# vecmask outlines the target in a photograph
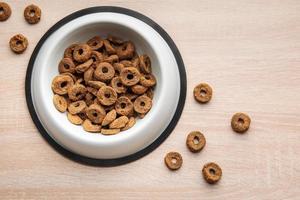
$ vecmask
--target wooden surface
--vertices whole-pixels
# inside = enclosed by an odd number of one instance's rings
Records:
[[[300,0],[240,0],[150,1],[110,1],[106,0],[90,1],[86,0],[76,1],[43,0],[39,1],[12,1],[6,1],[12,6],[12,16],[8,21],[0,23],[0,191],[0,199],[299,199],[300,191]],[[152,18],[168,32],[178,46],[186,66],[188,81],[188,87],[186,103],[182,116],[176,128],[167,140],[153,152],[140,160],[122,166],[110,168],[91,167],[79,164],[65,158],[52,149],[37,131],[28,113],[24,95],[24,80],[28,60],[38,40],[51,26],[66,15],[83,8],[101,5],[115,5],[134,9]],[[200,154],[192,154],[186,149],[185,142],[187,133],[193,130],[201,130],[207,138],[207,146]],[[201,174],[201,168],[208,161],[218,162],[223,170],[223,176],[219,184],[212,186],[205,183]],[[251,129],[244,135],[235,134],[230,127],[231,115],[239,111],[246,112],[252,117]],[[214,88],[213,100],[207,105],[198,105],[192,97],[193,86],[202,81],[207,82]],[[23,55],[16,55],[11,52],[8,46],[9,37],[21,32],[29,38],[29,47]],[[34,2],[41,7],[43,14],[40,24],[30,26],[24,21],[23,14],[24,6]],[[173,150],[181,152],[184,160],[182,168],[178,171],[172,173],[164,166],[163,158],[166,153]]]

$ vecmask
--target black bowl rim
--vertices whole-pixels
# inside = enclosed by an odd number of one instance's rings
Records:
[[[181,116],[184,107],[186,96],[186,76],[185,67],[180,52],[171,38],[162,27],[149,18],[142,14],[126,8],[110,6],[100,6],[96,7],[92,7],[80,10],[69,15],[60,20],[45,33],[36,46],[32,54],[28,64],[25,81],[25,94],[28,108],[32,119],[35,125],[45,140],[58,152],[65,157],[82,164],[107,167],[120,165],[134,161],[148,154],[158,147],[172,132]],[[174,116],[167,127],[155,141],[143,149],[133,154],[124,157],[113,159],[96,159],[83,156],[72,152],[59,145],[47,132],[40,121],[34,108],[32,99],[31,82],[33,66],[40,49],[48,37],[65,24],[79,17],[89,14],[100,12],[109,12],[125,14],[137,18],[150,26],[159,33],[162,38],[167,42],[175,57],[178,67],[180,75],[180,94],[178,104]]]

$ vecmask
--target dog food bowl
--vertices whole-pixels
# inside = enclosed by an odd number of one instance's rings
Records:
[[[38,43],[29,62],[26,77],[26,94],[27,104],[33,121],[44,138],[59,152],[63,155],[76,161],[92,165],[111,166],[123,164],[137,159],[149,153],[161,144],[173,130],[180,117],[184,105],[186,93],[186,77],[184,65],[178,49],[167,33],[157,24],[145,16],[134,11],[118,7],[92,7],[74,13],[64,18],[48,30]],[[62,58],[64,50],[71,44],[77,42],[84,42],[96,35],[105,37],[108,33],[129,40],[133,41],[139,54],[148,54],[151,59],[153,73],[156,77],[157,83],[154,93],[153,106],[149,113],[142,119],[138,119],[136,125],[130,129],[115,135],[107,136],[101,134],[89,133],[83,130],[82,126],[77,126],[70,123],[65,114],[56,110],[53,104],[53,94],[51,87],[52,80],[58,73],[58,63]]]

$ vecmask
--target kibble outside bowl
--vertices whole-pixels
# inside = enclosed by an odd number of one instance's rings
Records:
[[[33,53],[29,63],[26,78],[26,95],[27,103],[32,119],[43,136],[51,145],[63,155],[76,161],[92,165],[109,166],[123,164],[137,159],[152,151],[163,142],[172,131],[180,117],[184,105],[186,92],[186,78],[184,66],[180,54],[173,41],[163,29],[150,19],[134,11],[117,7],[93,7],[76,12],[66,17],[53,26],[40,40]],[[68,120],[65,113],[61,113],[54,108],[53,101],[53,94],[51,87],[52,80],[58,73],[58,64],[62,57],[65,49],[72,43],[85,42],[90,38],[96,35],[104,37],[109,33],[133,42],[139,54],[148,54],[151,60],[153,73],[158,81],[155,88],[152,108],[144,118],[138,120],[135,126],[128,130],[115,135],[107,136],[101,134],[89,133],[83,130],[82,126],[73,125]]]

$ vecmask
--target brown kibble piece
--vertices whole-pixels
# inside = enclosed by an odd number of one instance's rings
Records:
[[[216,183],[221,179],[222,173],[222,169],[215,163],[211,162],[204,165],[202,171],[203,176],[207,183],[211,184],[215,184]]]
[[[108,40],[103,40],[104,46],[106,50],[106,51],[109,55],[114,54],[116,53],[116,49],[112,46]]]
[[[123,69],[122,69],[120,73],[120,77],[123,84],[127,86],[132,86],[136,84],[140,81],[140,74],[138,70],[136,68],[132,67],[128,67]]]
[[[110,55],[110,56],[104,59],[103,62],[107,62],[111,64],[118,63],[119,61],[119,59],[117,55]]]
[[[95,69],[99,63],[103,62],[104,58],[103,54],[97,51],[92,51],[91,56],[92,61],[93,59],[93,65],[92,65]]]
[[[87,83],[88,85],[88,82],[93,80],[94,69],[95,68],[91,67],[89,68],[85,71],[83,77],[86,85]]]
[[[102,122],[102,126],[105,126],[109,124],[115,120],[117,116],[117,114],[114,108],[112,111],[111,109],[111,111],[107,113]]]
[[[13,36],[10,40],[9,44],[12,51],[18,54],[20,54],[24,52],[27,48],[28,44],[28,41],[26,37],[21,34],[16,34],[18,35]]]
[[[85,62],[90,59],[91,54],[92,50],[90,46],[86,44],[80,44],[76,45],[73,51],[73,57],[76,61],[81,63]]]
[[[62,96],[60,96],[56,94],[53,97],[53,102],[56,109],[61,112],[65,112],[67,109],[68,104],[66,99]]]
[[[76,76],[68,72],[64,72],[66,73],[62,73],[61,75],[65,75],[70,76],[73,80],[74,84],[77,80]]]
[[[140,96],[136,99],[135,100],[133,106],[134,104],[134,109],[137,113],[144,114],[146,113],[151,109],[152,105],[152,100],[148,97],[145,95],[141,95],[143,96]]]
[[[167,167],[171,170],[177,170],[182,166],[183,160],[181,155],[177,152],[170,152],[165,156],[164,160]]]
[[[77,115],[72,115],[71,113],[67,113],[67,117],[70,122],[75,125],[81,125],[83,123],[83,119],[79,118],[81,117]]]
[[[101,124],[103,120],[106,115],[106,113],[104,109],[104,108],[97,104],[93,104],[89,106],[85,111],[85,112],[87,116],[92,122],[97,124]]]
[[[137,84],[131,87],[131,91],[136,94],[140,95],[144,94],[147,90],[148,88],[144,86]]]
[[[100,49],[103,45],[103,40],[98,36],[96,36],[87,41],[87,43],[91,48],[92,50],[96,50]]]
[[[146,96],[147,96],[151,99],[153,99],[154,95],[153,89],[151,88],[149,88],[146,92]]]
[[[140,80],[140,84],[146,87],[151,87],[155,85],[156,84],[156,80],[154,76],[155,75],[149,74],[145,74],[141,76]]]
[[[132,42],[128,41],[129,42],[126,42],[120,46],[116,49],[116,54],[118,55],[119,59],[128,59],[132,58],[134,54],[135,48]]]
[[[69,73],[73,74],[75,71],[75,65],[72,59],[70,58],[64,58],[60,61],[58,69],[60,73]]]
[[[92,93],[88,92],[85,96],[85,101],[87,105],[88,106],[89,106],[94,103],[94,95]]]
[[[88,92],[94,95],[95,96],[97,96],[98,90],[98,89],[91,87],[86,87]]]
[[[61,95],[67,94],[68,93],[68,89],[73,86],[74,82],[72,78],[70,76],[66,75],[59,75],[55,77],[52,82],[52,86],[51,86],[54,93]]]
[[[202,103],[206,103],[210,101],[212,97],[212,88],[206,83],[201,83],[197,85],[194,89],[193,94],[194,92],[194,97],[198,102]]]
[[[134,117],[130,117],[128,122],[125,126],[125,127],[120,130],[123,131],[127,130],[131,128],[135,125],[136,121]]]
[[[101,125],[95,124],[92,123],[89,119],[85,119],[82,125],[85,131],[90,132],[96,133],[101,131]]]
[[[115,63],[114,62],[113,67],[115,70],[115,75],[120,75],[121,70],[124,68],[124,65],[120,63]]]
[[[11,15],[11,10],[10,6],[6,3],[4,2],[0,2],[0,21],[6,21]]]
[[[107,39],[112,43],[118,45],[122,44],[125,42],[120,38],[112,35],[108,35]]]
[[[90,59],[85,62],[79,65],[77,65],[75,69],[77,73],[82,73],[88,70],[92,64],[94,62],[92,61],[94,60]]]
[[[120,77],[114,77],[111,81],[111,85],[118,94],[121,94],[126,92],[127,90],[127,89],[122,83]]]
[[[65,58],[69,58],[73,60],[73,54],[75,47],[79,44],[73,44],[71,45],[67,48],[66,48],[64,52],[64,56]]]
[[[113,67],[110,63],[105,62],[101,62],[103,63],[98,64],[97,68],[95,69],[94,76],[97,80],[103,81],[103,82],[111,80],[114,77],[115,71]]]
[[[134,58],[133,58],[131,62],[132,62],[133,67],[138,68],[136,69],[140,69],[140,61],[138,56]]]
[[[76,101],[80,100],[84,98],[87,92],[87,90],[85,86],[81,84],[76,84],[72,86],[68,89],[68,95],[71,101]]]
[[[117,129],[125,127],[125,126],[128,122],[129,120],[127,116],[122,116],[118,118],[117,118],[112,122],[109,124],[109,128],[112,129]]]
[[[188,148],[191,152],[200,152],[204,147],[206,143],[206,140],[204,136],[201,132],[197,131],[193,131],[187,135],[186,144]]]
[[[132,62],[128,60],[123,60],[119,62],[125,66],[123,67],[134,67]]]
[[[119,97],[116,102],[115,107],[116,111],[119,115],[123,115],[127,116],[131,113],[133,112],[133,104],[129,98],[124,96],[120,97]]]
[[[250,117],[248,115],[244,113],[237,113],[235,114],[234,114],[231,120],[231,126],[234,131],[238,133],[243,133],[247,131],[249,129],[251,121]]]
[[[80,101],[73,102],[69,104],[68,109],[69,113],[74,115],[84,111],[85,110],[87,106],[85,101],[82,100],[78,100]]]
[[[100,88],[97,94],[97,98],[101,104],[107,106],[111,105],[115,103],[117,99],[117,94],[113,88],[109,86],[104,86]]]
[[[101,134],[106,135],[114,135],[120,132],[120,129],[106,129],[102,128],[101,130]]]
[[[35,24],[39,22],[41,18],[41,9],[37,6],[32,4],[28,6],[27,6],[24,11],[24,17],[26,21],[30,24]]]
[[[140,68],[142,72],[148,74],[152,72],[151,64],[151,60],[150,60],[149,56],[145,55],[141,55],[140,58]]]
[[[99,89],[104,86],[106,86],[106,84],[100,81],[88,81],[88,85],[91,87],[96,88],[94,89]]]

